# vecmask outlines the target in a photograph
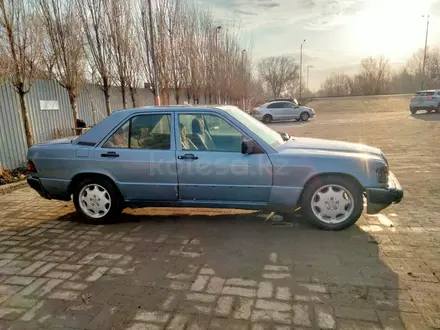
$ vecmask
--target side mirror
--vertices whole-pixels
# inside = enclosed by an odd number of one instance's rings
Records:
[[[242,154],[259,154],[264,153],[264,150],[253,140],[243,140],[241,146],[241,150]]]

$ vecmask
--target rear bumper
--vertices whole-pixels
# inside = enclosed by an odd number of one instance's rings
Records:
[[[374,214],[378,213],[390,205],[399,203],[403,197],[403,189],[397,179],[392,172],[390,172],[388,184],[388,187],[384,188],[366,188],[367,202],[367,214]]]
[[[27,180],[28,185],[40,194],[43,198],[50,199],[49,195],[47,193],[44,189],[39,179],[37,178],[32,177],[28,177]]]

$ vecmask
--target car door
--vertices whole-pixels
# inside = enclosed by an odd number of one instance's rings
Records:
[[[276,103],[272,103],[267,106],[267,109],[269,109],[269,114],[271,114],[274,121],[275,120],[280,120],[284,119],[285,114],[284,111],[284,106],[282,102],[274,102]]]
[[[284,112],[284,114],[283,119],[287,119],[286,120],[290,119],[294,119],[299,117],[299,114],[297,114],[297,109],[294,104],[293,104],[289,102],[283,102]]]
[[[227,118],[213,113],[194,113],[180,112],[176,118],[176,142],[177,148],[176,153],[179,190],[179,198],[183,200],[201,202],[234,202],[264,204],[268,202],[272,183],[272,165],[266,153],[247,155],[241,153],[241,141],[248,137]]]
[[[157,200],[166,201],[177,200],[177,174],[175,158],[175,147],[171,129],[173,118],[172,113],[155,113],[134,115],[113,131],[103,143],[96,148],[94,153],[95,165],[101,173],[105,173],[112,177],[126,200],[139,201]]]

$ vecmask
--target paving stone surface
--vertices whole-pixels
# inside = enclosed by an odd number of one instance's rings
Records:
[[[268,213],[231,210],[153,208],[125,211],[116,224],[92,225],[81,222],[70,203],[44,200],[28,187],[0,196],[0,329],[241,329],[411,329],[440,328],[440,151],[438,141],[440,134],[440,114],[410,116],[405,97],[379,97],[316,101],[311,104],[317,112],[317,118],[308,123],[274,123],[274,128],[299,136],[319,137],[366,143],[381,148],[387,156],[392,170],[405,188],[405,197],[401,204],[390,207],[377,216],[363,215],[355,226],[342,232],[324,232],[311,227],[307,220],[299,216],[272,216],[267,222]]]

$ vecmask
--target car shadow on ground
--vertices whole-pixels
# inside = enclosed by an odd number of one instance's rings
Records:
[[[253,212],[242,214],[235,214],[225,210],[208,214],[199,210],[187,213],[175,209],[159,214],[145,215],[144,211],[125,213],[110,225],[99,226],[102,232],[115,233],[121,241],[125,238],[143,238],[133,244],[128,254],[137,260],[137,265],[129,277],[106,276],[90,290],[108,290],[128,282],[147,287],[155,294],[137,298],[140,308],[147,309],[157,307],[167,298],[156,292],[172,292],[172,282],[166,274],[188,273],[190,265],[203,266],[222,279],[233,278],[273,284],[275,299],[277,291],[286,289],[294,304],[305,306],[312,313],[311,325],[324,328],[332,326],[319,318],[320,313],[327,313],[335,317],[339,328],[355,328],[359,326],[374,328],[379,325],[379,318],[383,326],[389,325],[398,328],[403,328],[399,318],[399,284],[397,274],[381,261],[383,254],[378,247],[389,238],[380,235],[375,237],[356,226],[337,232],[323,231],[313,228],[306,219],[300,215],[282,217],[277,215],[270,217],[266,212]],[[56,220],[71,221],[79,231],[85,226],[74,212]],[[111,300],[121,305],[134,298],[122,293],[116,293]],[[107,246],[101,251],[105,253],[122,253],[116,244]],[[184,299],[177,303],[177,311],[184,303]]]
[[[287,321],[317,328],[379,328],[379,317],[383,325],[392,322],[395,329],[399,314],[399,284],[397,275],[382,261],[383,253],[379,248],[382,243],[387,244],[388,235],[372,236],[357,226],[338,232],[328,232],[314,229],[303,216],[270,216],[265,212],[253,212],[234,210],[155,208],[127,210],[110,225],[93,225],[83,222],[69,205],[61,203],[58,209],[32,208],[32,222],[25,213],[0,213],[0,221],[8,238],[0,241],[6,248],[14,241],[17,266],[23,267],[38,260],[61,263],[70,270],[70,281],[76,281],[82,285],[74,288],[79,293],[70,293],[69,300],[65,301],[61,293],[51,294],[51,299],[42,296],[38,311],[32,312],[34,322],[41,328],[62,322],[76,328],[125,329],[131,324],[139,311],[158,311],[188,315],[192,319],[223,322],[222,329],[232,328],[241,316],[232,311],[229,318],[218,318],[214,312],[219,298],[236,299],[237,306],[250,298],[260,303],[252,308],[251,323],[257,323],[260,317],[277,317],[270,321],[280,325]],[[73,312],[78,304],[98,308],[99,314],[85,317]],[[271,302],[284,309],[283,302],[299,310],[301,314],[293,313],[291,307],[280,314],[264,311],[266,305],[272,308]],[[187,300],[193,292],[209,294],[195,298],[208,299],[200,303]],[[224,283],[220,289],[212,293],[208,284],[214,277],[216,282]],[[18,254],[22,241],[25,249],[31,248],[33,253]],[[9,265],[0,266],[0,274],[10,274]],[[266,287],[263,293],[257,294],[259,286]],[[61,288],[64,281],[62,277],[57,282]],[[205,286],[197,287],[203,279]],[[303,315],[298,319],[294,319],[295,315]],[[60,275],[52,272],[49,276]]]
[[[411,116],[412,118],[426,121],[440,121],[440,113],[431,113],[423,112],[425,113],[421,113],[411,114]]]
[[[297,125],[305,125],[311,122],[309,121],[275,121],[270,123],[266,125],[273,128],[275,128],[279,126],[284,126],[292,124],[296,126]]]

